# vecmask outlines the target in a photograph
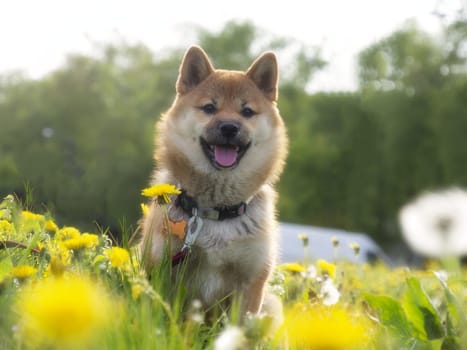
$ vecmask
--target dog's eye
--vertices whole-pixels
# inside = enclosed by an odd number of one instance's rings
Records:
[[[201,107],[201,110],[207,114],[214,114],[216,111],[217,110],[215,105],[211,103],[209,103]]]
[[[249,118],[256,114],[256,112],[252,110],[252,109],[248,107],[244,107],[241,111],[241,115],[244,117]]]

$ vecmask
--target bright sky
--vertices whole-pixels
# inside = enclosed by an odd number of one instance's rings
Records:
[[[75,1],[53,0],[7,0],[2,3],[0,13],[0,74],[12,70],[22,70],[33,77],[40,77],[62,64],[67,53],[75,52],[92,53],[93,40],[98,42],[124,39],[129,42],[142,42],[156,52],[165,47],[184,47],[193,43],[193,36],[189,32],[187,24],[198,25],[210,30],[219,30],[230,19],[251,20],[256,25],[274,34],[295,38],[310,46],[321,46],[324,57],[331,63],[324,71],[318,74],[312,84],[312,90],[334,90],[351,89],[356,86],[356,54],[362,49],[398,28],[409,19],[414,18],[425,29],[436,33],[440,20],[431,14],[439,5],[451,9],[464,0],[311,0],[265,1],[243,0],[226,1],[206,0],[163,1],[149,0],[85,0]]]

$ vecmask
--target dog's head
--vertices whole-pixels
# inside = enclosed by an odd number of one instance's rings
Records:
[[[278,69],[275,55],[270,52],[265,53],[252,63],[246,72],[222,70],[215,70],[207,55],[201,48],[194,46],[187,51],[182,62],[178,79],[176,84],[177,96],[172,106],[159,123],[158,132],[158,149],[156,156],[158,161],[175,172],[185,172],[189,170],[204,174],[211,174],[215,172],[229,176],[233,173],[238,175],[243,173],[247,176],[258,176],[264,180],[271,178],[271,174],[277,175],[281,171],[287,142],[283,123],[276,107],[278,84]]]

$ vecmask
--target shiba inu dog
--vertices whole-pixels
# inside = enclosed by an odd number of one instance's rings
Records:
[[[273,186],[282,172],[287,151],[287,137],[283,121],[276,106],[278,94],[278,68],[275,55],[268,51],[255,60],[246,72],[214,69],[206,53],[199,47],[193,46],[186,53],[181,64],[176,85],[176,97],[171,107],[157,123],[155,159],[157,165],[152,178],[152,184],[165,183],[177,185],[183,191],[169,205],[165,214],[156,202],[152,202],[141,223],[142,239],[140,246],[143,260],[147,268],[151,269],[162,261],[165,253],[174,256],[174,266],[179,259],[184,258],[186,265],[186,286],[189,297],[199,299],[206,308],[231,295],[241,295],[243,312],[257,313],[261,307],[266,283],[275,264],[276,258],[277,225],[275,215],[276,196]],[[167,225],[167,215],[170,223],[184,223],[186,234],[185,239],[169,233],[171,225]]]

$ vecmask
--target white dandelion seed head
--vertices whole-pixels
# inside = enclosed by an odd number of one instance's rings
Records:
[[[311,279],[315,279],[318,275],[318,270],[315,265],[309,265],[304,273],[304,277]]]
[[[410,248],[415,252],[428,257],[459,256],[467,255],[467,191],[459,189],[450,189],[444,191],[428,193],[421,196],[403,207],[399,213],[399,221],[402,231],[403,236]]]
[[[215,341],[214,346],[214,350],[240,350],[245,348],[246,344],[246,338],[244,334],[242,329],[236,326],[228,326],[219,336]]]
[[[328,278],[323,281],[320,291],[320,295],[322,299],[324,305],[325,305],[329,306],[334,305],[339,301],[340,297],[340,293],[337,288],[333,283],[333,281],[329,278]]]
[[[195,312],[190,314],[190,320],[195,323],[200,324],[202,324],[204,321],[204,315],[200,312]]]
[[[192,308],[196,310],[200,310],[202,307],[202,302],[198,299],[194,299],[192,302]]]

